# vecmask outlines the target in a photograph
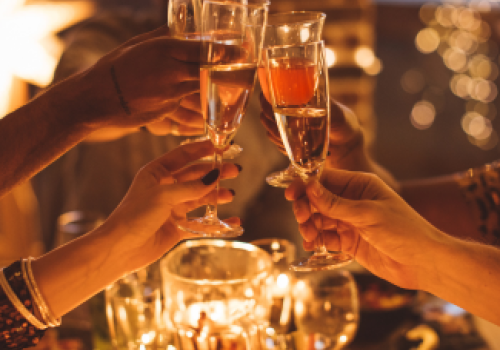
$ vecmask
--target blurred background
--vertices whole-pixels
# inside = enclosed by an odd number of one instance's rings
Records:
[[[401,180],[447,174],[482,165],[500,158],[499,134],[500,130],[498,90],[500,33],[500,1],[487,0],[451,1],[381,0],[272,0],[271,11],[309,10],[324,11],[327,15],[323,36],[327,44],[332,96],[352,108],[369,131],[367,135],[375,158]],[[125,18],[141,18],[136,22],[118,21],[100,28],[94,21],[91,27],[95,33],[102,29],[107,35],[89,44],[97,53],[144,29],[151,29],[166,20],[166,1],[156,0],[0,0],[0,118],[29,100],[52,82],[63,51],[75,43],[75,33],[89,25],[89,18],[113,16],[118,13]],[[0,266],[4,266],[20,256],[35,256],[56,245],[56,222],[45,224],[43,219],[49,216],[56,218],[69,210],[82,209],[88,210],[93,206],[57,205],[44,199],[44,194],[63,196],[81,185],[76,181],[65,181],[65,188],[57,184],[49,171],[38,180],[36,196],[31,184],[22,185],[0,201]],[[297,237],[296,225],[288,216],[282,225],[275,219],[258,218],[263,212],[262,202],[270,202],[284,212],[292,213],[284,199],[276,206],[273,198],[282,196],[282,191],[263,186],[263,184],[250,195],[242,197],[255,220],[246,221],[249,240],[265,236]],[[265,132],[259,129],[255,137],[261,137],[259,153],[269,148],[273,164],[267,166],[275,170],[283,168],[286,161],[265,138]],[[88,54],[88,61],[72,71],[82,69],[100,56]],[[104,218],[117,203],[111,199],[107,208],[100,213]],[[258,106],[250,110],[248,118],[258,119]],[[259,161],[246,168],[250,175],[258,168]],[[237,141],[247,149],[257,145],[256,141],[245,147],[245,141]],[[134,171],[130,173],[122,188],[126,189]],[[77,49],[74,54],[77,62],[80,57]],[[246,133],[245,125],[239,133]]]

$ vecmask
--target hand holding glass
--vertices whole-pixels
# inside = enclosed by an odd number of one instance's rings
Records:
[[[305,182],[319,178],[323,169],[328,150],[330,125],[330,107],[327,64],[326,63],[324,41],[288,46],[278,46],[265,49],[264,55],[268,78],[270,95],[274,112],[282,140],[289,158],[297,173]],[[292,263],[291,268],[298,271],[307,271],[331,269],[342,266],[352,261],[352,257],[342,252],[331,253],[325,248],[320,219],[316,223],[319,233],[317,238],[315,252],[310,258]]]

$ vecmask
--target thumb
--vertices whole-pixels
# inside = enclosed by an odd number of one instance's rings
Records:
[[[192,181],[182,182],[166,186],[172,204],[178,204],[190,201],[198,200],[209,194],[215,188],[220,175],[220,169],[212,169],[200,179]]]
[[[362,208],[365,206],[365,201],[361,200],[351,200],[340,197],[334,194],[328,190],[316,180],[307,185],[306,192],[311,203],[322,215],[334,219],[338,219],[353,224],[360,222],[365,212],[366,208]]]

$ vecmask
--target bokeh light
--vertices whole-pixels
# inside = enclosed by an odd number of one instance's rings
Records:
[[[438,47],[440,43],[440,37],[438,33],[435,29],[431,28],[425,28],[420,31],[417,35],[415,41],[417,49],[421,52],[427,54],[435,51]]]
[[[420,130],[428,129],[433,123],[436,115],[436,111],[433,104],[428,101],[418,101],[414,106],[411,112],[410,118],[412,125],[416,128]]]
[[[464,101],[466,112],[460,121],[463,129],[467,134],[470,142],[481,149],[490,149],[498,144],[498,136],[492,126],[491,121],[496,118],[497,110],[493,102],[497,97],[498,91],[497,85],[493,82],[498,78],[500,69],[499,45],[491,39],[493,28],[482,18],[482,14],[490,12],[493,2],[500,4],[500,0],[455,0],[453,1],[444,1],[440,4],[430,2],[421,6],[419,13],[420,19],[427,26],[419,31],[415,39],[416,48],[423,53],[429,53],[436,52],[442,59],[446,67],[454,73],[450,79],[449,86],[452,93]],[[424,129],[432,125],[436,115],[444,109],[445,97],[443,93],[437,94],[431,93],[432,86],[425,86],[427,82],[432,82],[434,78],[425,76],[428,72],[412,69],[402,74],[401,85],[406,93],[421,94],[421,101],[414,105],[411,115],[411,122],[416,128]]]
[[[355,52],[355,56],[354,57],[356,62],[359,66],[363,68],[367,68],[373,65],[376,59],[375,55],[372,49],[368,47],[364,46],[360,46],[362,47],[357,48]]]
[[[383,67],[381,60],[377,58],[376,57],[372,65],[368,67],[365,67],[364,70],[367,74],[373,76],[378,75],[381,71]]]
[[[467,66],[467,58],[466,54],[462,51],[458,49],[452,48],[450,48],[444,52],[443,58],[445,65],[450,69],[456,72],[462,72]]]
[[[331,67],[335,65],[336,61],[336,55],[334,50],[330,48],[326,48],[326,60],[328,67]]]

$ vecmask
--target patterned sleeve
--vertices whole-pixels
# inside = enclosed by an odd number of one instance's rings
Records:
[[[12,304],[4,291],[0,287],[0,349],[22,349],[34,346],[39,342],[45,331],[38,329],[27,321]],[[28,310],[33,314],[33,299],[25,283],[21,270],[21,263],[18,261],[4,269],[4,274],[12,289],[19,299]]]
[[[457,175],[456,179],[459,185],[460,189],[471,209],[479,230],[485,239],[495,245],[500,245],[500,160],[493,163],[488,164],[480,168],[471,169],[464,173]]]

